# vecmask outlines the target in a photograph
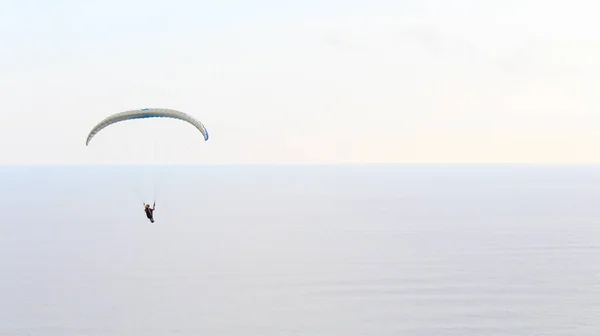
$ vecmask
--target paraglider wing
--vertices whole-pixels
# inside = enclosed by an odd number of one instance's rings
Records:
[[[86,147],[95,135],[103,129],[113,124],[123,121],[136,119],[155,118],[170,118],[177,119],[188,122],[200,131],[204,137],[205,141],[208,140],[208,133],[204,125],[194,118],[182,112],[173,109],[155,108],[146,108],[142,109],[132,110],[117,113],[106,118],[96,125],[89,133],[86,142]]]

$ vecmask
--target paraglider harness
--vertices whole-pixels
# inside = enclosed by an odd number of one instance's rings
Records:
[[[155,201],[152,207],[153,208],[147,207],[145,207],[145,212],[148,219],[153,223],[154,223],[153,214],[154,209],[155,211]],[[146,205],[145,203],[144,205]]]

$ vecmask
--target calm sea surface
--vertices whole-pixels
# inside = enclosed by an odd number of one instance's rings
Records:
[[[13,167],[0,169],[0,335],[80,336],[85,335],[220,335],[269,336],[294,335],[379,336],[390,335],[475,336],[600,335],[600,167],[542,166],[201,166],[157,169],[151,172],[135,167]],[[142,202],[152,202],[156,196],[156,223],[152,224],[144,216]]]

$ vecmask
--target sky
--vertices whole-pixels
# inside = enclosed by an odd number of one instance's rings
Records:
[[[464,0],[320,0],[286,1],[282,0],[162,1],[146,0],[30,1],[0,1],[0,85],[3,109],[0,127],[0,165],[151,163],[207,164],[439,163],[547,163],[600,162],[600,99],[600,23],[595,16],[600,7],[595,1],[490,0],[486,1]],[[193,115],[207,127],[211,137],[206,143],[192,126],[171,120],[145,120],[124,122],[103,130],[87,148],[84,140],[93,126],[112,113],[146,107],[174,108]]]

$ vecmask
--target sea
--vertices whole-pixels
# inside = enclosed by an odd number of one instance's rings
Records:
[[[414,165],[295,165],[101,166],[34,166],[0,167],[0,336],[192,335],[269,336],[294,335],[319,336],[519,336],[600,335],[600,165]],[[142,204],[156,202],[155,224],[146,219]]]

